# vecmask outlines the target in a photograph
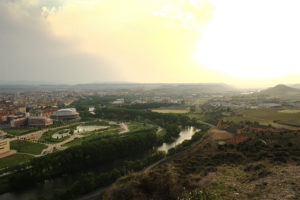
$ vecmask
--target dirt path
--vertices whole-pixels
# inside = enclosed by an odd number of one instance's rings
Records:
[[[118,133],[122,134],[130,131],[129,130],[129,129],[127,124],[125,123],[121,123],[120,126],[123,130]]]
[[[159,125],[156,133],[158,133],[162,131],[163,130]]]

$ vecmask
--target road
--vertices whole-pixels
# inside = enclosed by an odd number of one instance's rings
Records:
[[[198,120],[199,123],[207,125],[211,127],[216,127],[216,126],[207,122],[201,121]]]
[[[123,122],[120,124],[120,126],[123,130],[119,132],[120,134],[124,133],[129,132],[129,129],[127,124]]]

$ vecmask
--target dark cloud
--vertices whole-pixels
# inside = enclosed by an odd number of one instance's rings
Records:
[[[100,58],[91,55],[76,51],[77,41],[72,41],[65,39],[54,37],[51,33],[44,18],[41,15],[41,4],[36,7],[28,6],[22,6],[23,1],[16,1],[12,2],[4,1],[0,3],[0,81],[18,81],[23,80],[46,81],[62,83],[94,82],[109,81],[113,81],[119,79],[118,74],[114,72],[112,68]],[[50,4],[50,1],[46,1],[48,7],[59,6],[58,4]]]

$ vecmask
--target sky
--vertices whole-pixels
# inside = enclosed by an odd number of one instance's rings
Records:
[[[30,81],[73,84],[80,83],[111,82],[172,83],[225,83],[234,85],[238,87],[252,87],[269,86],[281,83],[300,83],[300,28],[299,24],[300,14],[300,2],[295,0],[165,0],[30,0],[0,0],[0,82],[7,82]]]

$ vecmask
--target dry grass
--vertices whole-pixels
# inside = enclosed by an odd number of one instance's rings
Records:
[[[236,115],[228,117],[225,117],[224,120],[231,121],[239,122],[242,121],[255,121],[265,125],[272,124],[275,122],[273,121],[277,122],[292,125],[300,125],[300,114],[300,110],[287,110],[267,109],[262,109],[258,110],[244,110],[236,111]]]

